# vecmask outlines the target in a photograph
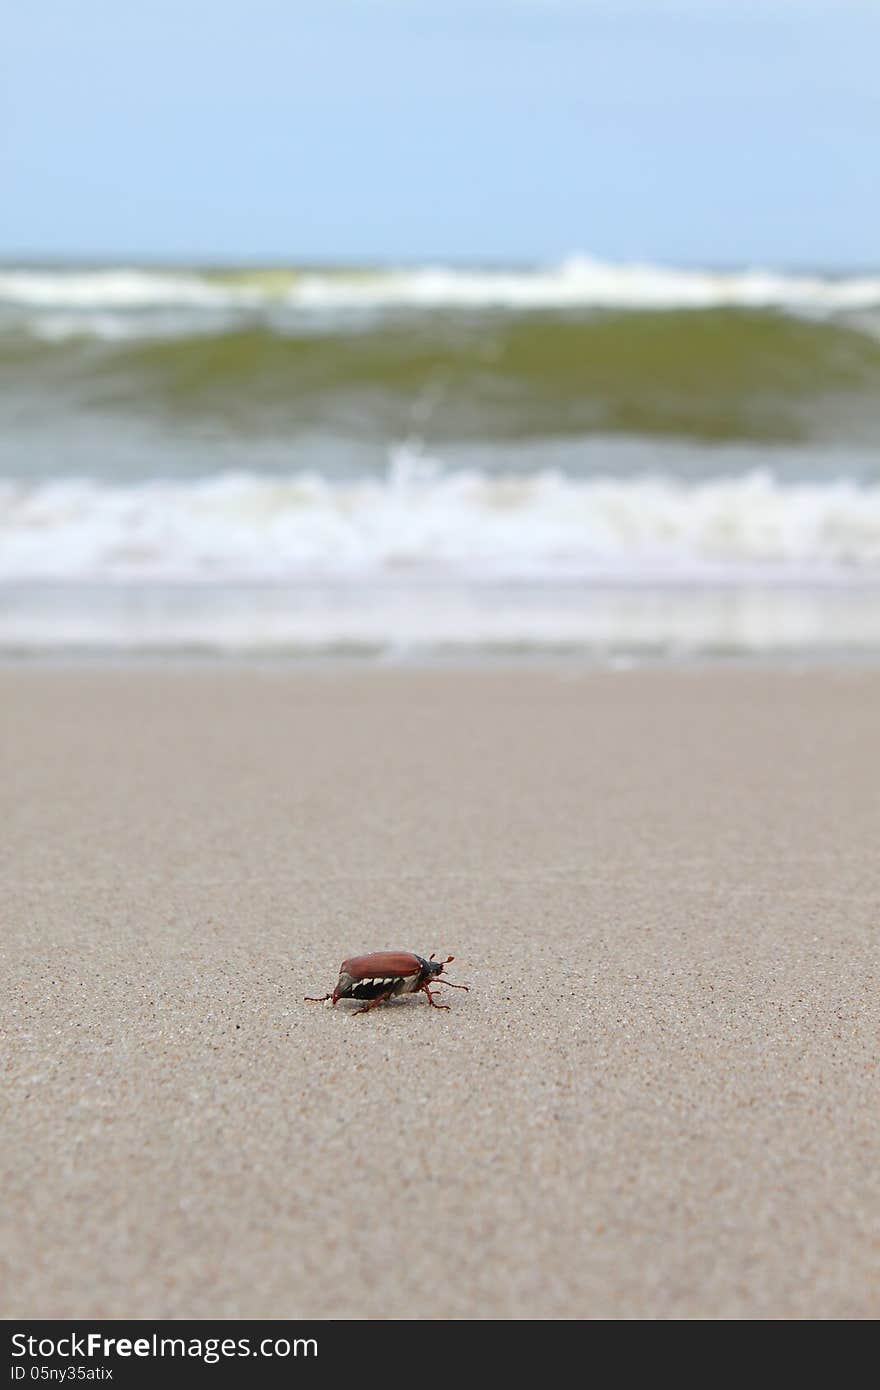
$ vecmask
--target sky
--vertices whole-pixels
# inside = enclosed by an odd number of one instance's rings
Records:
[[[138,6],[114,0],[32,0],[5,10],[0,71],[0,257],[196,261],[447,262],[549,262],[579,252],[616,260],[851,269],[880,263],[880,183],[878,179],[880,4],[871,0],[411,0],[155,0]]]

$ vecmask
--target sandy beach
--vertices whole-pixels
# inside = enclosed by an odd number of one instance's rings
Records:
[[[871,1318],[880,1314],[880,736],[880,671],[856,668],[473,669],[159,667],[9,667],[2,671],[2,1031],[4,1138],[0,1159],[4,1317],[701,1318]],[[405,999],[358,1018],[302,1001],[332,988],[343,956],[380,947],[455,954],[448,1013]]]

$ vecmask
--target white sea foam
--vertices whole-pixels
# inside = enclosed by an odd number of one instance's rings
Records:
[[[195,272],[142,270],[138,269],[99,269],[84,271],[58,270],[33,270],[14,268],[0,271],[0,303],[27,306],[40,309],[129,310],[176,307],[221,308],[258,304],[263,297],[258,289],[215,282]]]
[[[37,310],[113,311],[120,312],[167,308],[254,310],[283,307],[305,311],[392,309],[399,307],[497,308],[514,310],[584,308],[658,309],[729,307],[758,308],[773,307],[811,314],[867,311],[880,306],[880,275],[833,277],[785,273],[761,269],[730,271],[673,268],[649,264],[615,264],[579,255],[554,266],[526,270],[472,269],[431,266],[357,272],[243,272],[230,279],[192,271],[131,269],[57,270],[8,269],[0,272],[0,303]]]
[[[224,303],[207,314],[204,307],[182,306],[151,307],[149,313],[137,313],[110,308],[94,309],[56,308],[17,315],[13,320],[13,327],[47,343],[63,343],[79,339],[95,339],[108,343],[124,343],[211,335],[234,330],[240,326],[241,316]]]
[[[612,264],[579,256],[554,267],[527,272],[473,271],[437,267],[395,272],[369,279],[349,281],[329,276],[307,276],[289,292],[291,302],[315,306],[378,305],[445,306],[465,308],[560,309],[583,307],[635,309],[660,309],[728,307],[774,307],[821,312],[864,310],[880,304],[880,277],[867,276],[839,279],[781,274],[762,270],[730,272],[670,268],[644,264]]]
[[[552,470],[524,476],[495,476],[476,471],[444,472],[431,462],[402,452],[387,477],[336,483],[311,472],[282,478],[229,473],[192,481],[153,481],[126,486],[75,479],[0,483],[0,580],[227,584],[245,582],[356,584],[525,581],[544,585],[577,581],[630,584],[765,581],[812,582],[880,579],[880,486],[841,482],[782,484],[767,471],[691,484],[662,477],[576,479]]]

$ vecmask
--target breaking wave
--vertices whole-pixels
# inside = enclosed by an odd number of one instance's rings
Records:
[[[781,483],[766,471],[693,483],[661,477],[576,479],[551,470],[523,476],[444,470],[426,459],[400,454],[387,477],[335,482],[311,472],[281,478],[231,473],[187,481],[153,481],[125,486],[73,479],[0,482],[0,581],[29,581],[234,583],[493,582],[515,580],[544,584],[579,582],[700,584],[743,580],[833,582],[880,579],[880,486],[847,482]]]
[[[766,269],[722,270],[678,268],[648,264],[616,264],[578,255],[553,266],[524,269],[484,269],[431,266],[378,269],[315,269],[293,268],[218,270],[121,268],[70,269],[12,268],[0,271],[0,303],[46,309],[136,310],[175,307],[238,309],[285,305],[299,309],[425,307],[537,309],[595,308],[654,309],[729,307],[756,308],[772,307],[822,313],[861,310],[880,306],[880,276],[831,276],[785,273]]]

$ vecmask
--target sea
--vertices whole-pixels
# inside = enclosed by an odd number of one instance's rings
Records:
[[[614,264],[579,255],[549,266],[227,267],[108,265],[0,265],[0,657],[113,654],[407,659],[568,654],[616,660],[677,656],[860,655],[880,653],[880,275]]]

